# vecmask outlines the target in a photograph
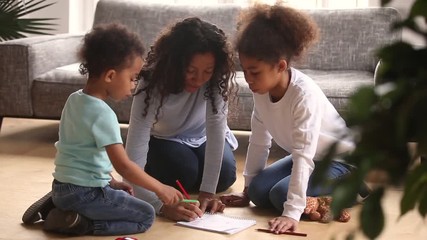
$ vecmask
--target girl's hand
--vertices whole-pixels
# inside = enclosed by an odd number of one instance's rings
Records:
[[[199,217],[201,217],[204,213],[199,209],[200,203],[189,203],[179,202],[179,203],[172,205],[163,205],[161,210],[164,217],[174,221],[192,221]]]
[[[287,231],[295,231],[299,222],[289,217],[283,216],[279,216],[281,217],[277,217],[269,221],[270,231],[271,231],[277,234],[286,232]]]
[[[133,187],[129,184],[125,182],[118,181],[113,178],[112,179],[110,182],[110,187],[117,190],[123,190],[127,192],[131,195],[134,196],[134,194]]]
[[[160,184],[162,185],[159,191],[155,193],[157,194],[157,195],[164,204],[169,205],[178,203],[179,201],[183,199],[183,196],[181,192],[174,188],[170,186],[164,184]]]
[[[219,212],[223,212],[224,208],[225,208],[225,204],[223,204],[221,200],[217,198],[215,198],[214,194],[205,192],[200,192],[199,195],[198,199],[200,203],[200,208],[202,212],[208,211],[211,213]]]
[[[221,196],[220,195],[220,200],[227,206],[239,207],[243,207],[248,206],[250,201],[246,193],[244,192],[240,192],[242,193],[235,193],[225,194]]]

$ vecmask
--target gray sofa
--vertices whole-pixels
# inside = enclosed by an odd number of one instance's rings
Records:
[[[389,33],[390,24],[399,18],[398,12],[391,8],[369,8],[365,9],[350,9],[342,10],[320,9],[306,10],[314,19],[320,28],[321,38],[302,61],[293,65],[310,76],[318,83],[337,110],[344,113],[349,96],[359,87],[365,85],[374,85],[374,71],[378,61],[374,55],[377,48],[401,38],[401,32]],[[69,65],[77,62],[76,51],[82,39],[82,35],[61,34],[50,36],[41,36],[9,41],[0,43],[0,122],[5,117],[16,117],[50,119],[59,119],[62,108],[69,94],[83,86],[86,80],[78,74],[77,64]],[[93,24],[112,22],[120,22],[139,33],[148,49],[158,34],[165,26],[185,17],[196,16],[216,24],[225,31],[231,42],[235,33],[236,18],[242,7],[234,4],[188,6],[147,3],[137,0],[100,0],[97,5]],[[250,130],[250,118],[253,104],[252,95],[243,77],[242,72],[237,71],[237,80],[239,87],[237,99],[229,103],[228,124],[232,130]],[[128,123],[131,99],[119,103],[109,102],[116,112],[121,123]]]

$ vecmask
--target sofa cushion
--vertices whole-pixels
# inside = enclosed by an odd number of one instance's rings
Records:
[[[375,56],[376,50],[401,38],[401,31],[391,31],[390,24],[400,19],[399,12],[393,8],[373,7],[369,8],[345,9],[310,9],[306,11],[313,19],[319,27],[320,33],[319,40],[317,44],[310,48],[305,58],[295,64],[296,69],[346,70],[352,70],[369,71],[373,73],[376,65],[379,59]]]
[[[31,91],[32,91],[32,97],[34,113],[34,117],[58,119],[58,116],[61,116],[61,112],[68,97],[71,93],[83,88],[86,82],[86,77],[81,75],[78,71],[79,63],[76,63],[54,69],[37,77],[34,81]],[[112,100],[107,100],[107,103],[110,105],[117,115],[120,122],[127,123],[129,120],[129,116],[132,99],[127,99],[120,102],[116,102]]]
[[[152,45],[159,34],[168,26],[187,17],[199,17],[206,21],[213,23],[223,30],[227,36],[232,37],[236,31],[236,19],[241,8],[239,4],[212,4],[198,5],[178,4],[152,3],[139,0],[111,0],[107,1],[98,1],[94,19],[94,25],[106,23],[110,23],[113,20],[125,25],[140,35],[147,49]]]
[[[313,79],[316,83],[322,90],[337,110],[337,111],[341,113],[345,113],[347,104],[351,95],[357,91],[357,89],[363,86],[374,86],[373,77],[373,73],[366,71],[356,71],[352,70],[342,71],[328,71],[305,69],[301,69],[301,71]]]
[[[33,112],[35,117],[46,118],[56,118],[61,115],[61,111],[66,100],[71,93],[79,89],[83,88],[86,78],[78,73],[78,64],[73,64],[63,67],[56,68],[36,77],[31,88],[31,93],[33,105]]]
[[[78,63],[58,68],[57,68],[39,76],[35,79],[32,89],[32,99],[34,106],[34,113],[36,117],[45,118],[56,118],[61,115],[63,105],[70,94],[75,91],[84,87],[86,81],[86,77],[79,74],[78,69]],[[326,71],[306,69],[301,69],[301,71],[311,77],[320,87],[331,102],[340,113],[344,113],[348,102],[348,96],[351,96],[360,86],[373,85],[372,73],[364,71]],[[236,72],[237,92],[237,97],[231,97],[229,103],[228,124],[231,129],[238,130],[250,130],[250,122],[253,106],[253,100],[252,93],[246,82],[242,71]],[[127,123],[129,120],[130,109],[132,99],[127,99],[121,102],[115,102],[111,100],[107,102],[117,114],[120,122]]]

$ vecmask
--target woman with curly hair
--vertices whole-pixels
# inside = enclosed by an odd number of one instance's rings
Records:
[[[331,187],[313,186],[310,177],[318,161],[322,159],[332,143],[337,142],[337,154],[328,171],[327,178],[333,180],[350,173],[352,167],[340,161],[338,155],[351,151],[355,147],[351,140],[340,139],[348,130],[346,124],[322,91],[311,78],[291,66],[293,60],[298,57],[316,40],[318,33],[317,26],[308,16],[297,10],[279,5],[256,5],[242,11],[238,24],[236,47],[245,78],[254,96],[254,106],[251,123],[252,134],[250,138],[244,172],[245,183],[243,192],[221,196],[221,200],[227,205],[236,206],[247,206],[251,200],[258,207],[275,207],[282,215],[269,221],[270,231],[277,233],[295,231],[306,204],[306,196],[316,196],[330,194],[332,191]],[[266,167],[272,138],[282,148],[291,154]]]
[[[170,206],[163,206],[156,196],[143,188],[135,186],[135,195],[151,203],[158,213],[174,220],[191,220],[201,215],[206,210],[213,212],[222,211],[225,205],[215,198],[213,194],[226,190],[236,181],[236,162],[232,152],[237,146],[237,141],[227,125],[227,102],[234,83],[234,67],[231,51],[224,32],[214,25],[194,17],[185,19],[176,23],[161,33],[148,53],[145,64],[141,72],[142,81],[137,88],[133,101],[126,145],[127,154],[149,174],[165,184],[177,187],[176,180],[180,181],[184,188],[192,192],[198,192],[198,199],[200,203],[200,210],[197,206],[182,203]]]

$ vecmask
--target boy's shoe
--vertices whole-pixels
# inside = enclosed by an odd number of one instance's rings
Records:
[[[82,235],[89,234],[93,232],[93,225],[91,221],[85,217],[73,211],[65,211],[55,208],[50,211],[44,223],[43,228],[46,231],[68,234],[73,235]]]
[[[25,212],[22,217],[22,220],[24,224],[33,224],[38,221],[42,219],[44,220],[47,216],[50,211],[51,210],[55,207],[53,202],[52,199],[52,192],[49,192],[44,196],[31,205]]]

